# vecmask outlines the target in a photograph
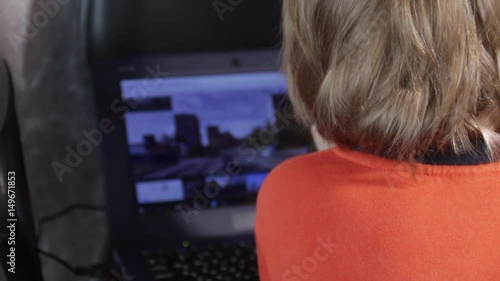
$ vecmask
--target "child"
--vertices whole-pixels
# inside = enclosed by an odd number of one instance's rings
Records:
[[[317,280],[322,281],[345,280],[427,280],[500,280],[500,0],[284,0],[284,67],[289,80],[290,96],[297,115],[326,142],[336,146],[317,153],[293,159],[277,167],[268,177],[259,195],[257,209],[256,232],[261,280]]]

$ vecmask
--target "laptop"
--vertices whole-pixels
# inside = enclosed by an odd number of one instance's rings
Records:
[[[310,134],[295,121],[287,96],[286,78],[278,70],[279,50],[259,50],[218,53],[187,54],[130,59],[103,65],[95,69],[95,86],[100,129],[104,136],[101,146],[105,173],[111,244],[116,261],[123,266],[122,279],[149,280],[259,280],[253,231],[254,227],[256,197],[265,178],[272,169],[289,158],[310,152],[313,148]]]

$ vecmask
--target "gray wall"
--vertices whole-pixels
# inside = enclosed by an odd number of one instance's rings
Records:
[[[44,216],[55,212],[73,203],[83,203],[104,205],[99,156],[95,148],[92,154],[84,158],[81,164],[75,168],[73,172],[64,174],[61,182],[57,177],[52,167],[54,160],[64,164],[68,146],[75,148],[78,142],[83,139],[82,130],[95,128],[95,122],[90,79],[85,62],[80,22],[81,18],[81,1],[72,0],[63,5],[59,5],[59,11],[53,13],[44,11],[35,0],[0,0],[0,55],[6,57],[13,72],[16,90],[17,105],[27,172],[30,188],[35,221]],[[45,225],[40,245],[43,249],[56,254],[73,265],[87,265],[99,261],[106,242],[106,223],[104,214],[81,211]],[[53,281],[84,280],[75,278],[65,269],[53,261],[42,257],[42,263],[45,279]],[[9,33],[11,37],[24,38],[18,46],[14,47],[9,40]],[[23,18],[36,27],[23,24]]]

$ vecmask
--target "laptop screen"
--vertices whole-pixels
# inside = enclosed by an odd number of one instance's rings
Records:
[[[296,123],[286,96],[286,81],[282,74],[275,72],[263,72],[196,76],[184,76],[153,79],[121,80],[122,97],[130,109],[125,116],[126,131],[137,205],[139,213],[161,212],[186,207],[200,209],[252,203],[260,187],[267,175],[274,167],[288,158],[309,152],[311,148],[310,134]]]

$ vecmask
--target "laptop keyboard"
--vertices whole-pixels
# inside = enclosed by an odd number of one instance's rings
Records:
[[[226,244],[218,245],[212,245],[204,247],[194,247],[180,248],[170,251],[155,251],[157,252],[144,251],[141,255],[149,269],[154,280],[191,281],[220,281],[259,280],[258,274],[256,250],[254,245],[242,242],[237,245],[230,245]]]

